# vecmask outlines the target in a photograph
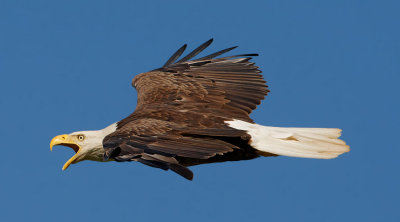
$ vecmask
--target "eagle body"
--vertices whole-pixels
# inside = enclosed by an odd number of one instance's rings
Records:
[[[64,170],[71,164],[84,160],[107,161],[134,161],[165,170],[171,170],[191,181],[193,174],[187,167],[200,164],[229,161],[247,160],[262,156],[275,156],[280,155],[311,158],[333,158],[349,150],[348,146],[339,137],[342,130],[329,128],[285,128],[262,126],[254,123],[249,115],[264,98],[269,91],[259,69],[250,59],[258,54],[248,54],[218,58],[215,58],[235,48],[228,48],[198,59],[190,60],[212,43],[212,38],[175,63],[187,46],[181,47],[161,68],[140,74],[133,78],[132,85],[138,92],[137,106],[134,112],[126,118],[102,130],[94,131],[83,131],[57,136],[51,142],[50,146],[63,145],[73,148],[77,153],[63,166]]]

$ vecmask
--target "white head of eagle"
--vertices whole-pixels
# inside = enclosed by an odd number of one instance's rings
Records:
[[[101,130],[85,131],[81,131],[75,132],[68,134],[59,135],[53,138],[50,143],[50,150],[52,150],[53,146],[60,145],[66,146],[71,148],[75,151],[75,155],[72,157],[63,165],[62,170],[64,170],[68,168],[70,164],[77,163],[84,160],[103,161],[104,157],[103,139],[110,134],[116,130],[116,123],[115,123]]]

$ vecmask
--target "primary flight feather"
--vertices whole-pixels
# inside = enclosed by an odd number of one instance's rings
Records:
[[[231,47],[198,59],[190,60],[213,43],[212,38],[178,61],[186,48],[186,44],[176,51],[161,68],[137,75],[132,82],[132,86],[136,88],[138,95],[137,107],[130,116],[101,130],[76,132],[57,136],[51,140],[50,149],[57,144],[71,147],[77,153],[64,164],[63,171],[72,164],[85,160],[102,161],[134,161],[165,170],[172,170],[190,181],[194,174],[187,167],[199,164],[253,159],[262,156],[286,156],[310,158],[330,159],[349,151],[349,147],[339,138],[342,130],[333,128],[291,128],[256,125],[249,115],[264,98],[269,91],[258,67],[250,61],[255,54],[246,54],[217,58],[219,56],[236,48]]]

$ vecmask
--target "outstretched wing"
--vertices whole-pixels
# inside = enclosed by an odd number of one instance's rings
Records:
[[[249,61],[254,54],[248,54],[218,58],[214,58],[235,48],[228,48],[195,60],[190,60],[212,43],[212,38],[175,63],[187,46],[185,45],[175,52],[162,68],[137,75],[132,82],[138,93],[138,100],[136,110],[128,117],[120,121],[116,132],[106,137],[103,142],[106,153],[105,158],[113,158],[118,161],[136,161],[166,170],[170,169],[190,180],[193,175],[190,171],[176,160],[182,157],[192,159],[207,159],[237,150],[244,149],[233,142],[237,138],[246,139],[247,135],[244,131],[236,130],[228,127],[223,121],[237,118],[252,123],[249,115],[269,91],[256,65]],[[184,165],[191,165],[189,162]]]
[[[138,101],[135,113],[142,112],[150,106],[162,104],[166,106],[183,107],[188,107],[197,106],[199,109],[205,107],[214,109],[220,115],[224,115],[229,118],[237,118],[251,121],[248,115],[254,110],[268,92],[267,86],[258,68],[254,63],[250,62],[251,56],[257,56],[257,54],[246,54],[214,59],[215,57],[220,55],[235,48],[235,46],[192,61],[187,61],[203,50],[212,42],[209,40],[179,61],[178,63],[172,64],[182,52],[183,47],[174,54],[163,67],[150,72],[139,74],[133,79],[132,84],[137,90],[138,94]]]

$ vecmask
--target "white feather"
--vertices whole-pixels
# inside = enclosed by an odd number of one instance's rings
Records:
[[[284,127],[278,127],[264,126],[239,120],[235,120],[226,122],[230,127],[241,130],[245,130],[251,136],[250,145],[259,151],[273,154],[287,156],[308,158],[329,159],[337,157],[339,155],[349,151],[349,148],[343,140],[338,139],[341,134],[341,130],[334,128],[306,128]]]
[[[99,130],[85,131],[74,132],[68,135],[80,135],[80,134],[84,135],[85,140],[81,141],[76,142],[78,146],[79,145],[80,148],[78,153],[76,153],[76,158],[74,162],[72,163],[76,163],[81,161],[84,160],[103,161],[103,157],[104,153],[103,145],[102,143],[104,138],[108,135],[116,131],[117,127],[117,123],[114,123],[103,129]]]

